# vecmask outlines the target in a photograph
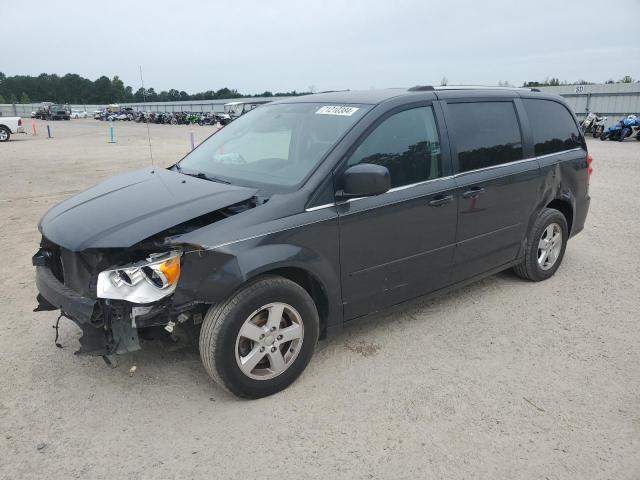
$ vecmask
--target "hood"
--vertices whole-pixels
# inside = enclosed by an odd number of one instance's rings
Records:
[[[151,167],[109,179],[51,208],[42,218],[39,224],[39,231],[50,241],[72,251],[80,251],[90,248],[126,248],[176,225],[225,207],[248,200],[256,194],[255,189],[224,184],[184,175],[177,172]]]

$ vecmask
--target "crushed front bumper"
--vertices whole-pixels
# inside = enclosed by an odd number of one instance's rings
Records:
[[[80,349],[75,353],[102,356],[126,353],[140,349],[137,328],[131,318],[131,309],[124,305],[112,306],[106,303],[83,296],[61,283],[47,266],[36,266],[36,284],[39,294],[37,298],[39,304],[34,311],[53,310],[60,310],[62,315],[70,319],[81,329],[83,334],[80,340]]]

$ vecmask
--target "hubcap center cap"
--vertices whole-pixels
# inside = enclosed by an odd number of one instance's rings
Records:
[[[264,338],[264,344],[268,346],[271,346],[275,341],[275,339],[273,335],[269,335]]]

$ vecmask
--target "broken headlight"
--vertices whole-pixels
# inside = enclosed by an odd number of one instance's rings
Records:
[[[149,303],[157,301],[169,295],[174,292],[180,275],[180,252],[172,252],[168,253],[152,255],[144,261],[132,265],[110,270],[105,270],[98,275],[97,288],[97,297],[102,298],[124,300],[134,303]]]

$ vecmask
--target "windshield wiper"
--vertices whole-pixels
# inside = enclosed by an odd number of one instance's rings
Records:
[[[186,175],[207,180],[225,184],[231,184],[231,182],[215,177],[208,175],[203,172],[195,171],[184,171],[182,167],[178,164],[174,164],[178,172]]]

